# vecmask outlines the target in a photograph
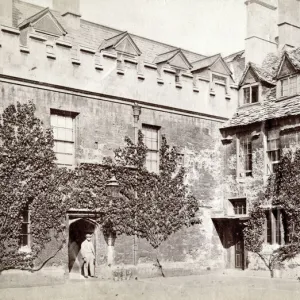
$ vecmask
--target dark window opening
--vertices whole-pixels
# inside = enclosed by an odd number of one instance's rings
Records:
[[[246,199],[238,199],[236,200],[230,200],[233,206],[234,214],[237,215],[245,215],[247,212],[246,203]]]
[[[20,239],[20,246],[22,247],[26,246],[30,246],[30,216],[29,205],[27,204],[25,208],[23,210],[21,214],[22,221]]]

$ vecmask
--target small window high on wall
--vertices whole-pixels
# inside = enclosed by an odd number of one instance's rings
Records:
[[[260,102],[259,101],[259,87],[258,85],[254,85],[252,86],[248,86],[243,88],[243,104],[247,104]]]
[[[153,172],[158,173],[159,169],[159,128],[160,127],[143,124],[142,127],[142,132],[144,136],[144,142],[148,149],[146,159],[146,167],[149,172]]]
[[[295,75],[290,77],[282,79],[280,82],[281,86],[280,91],[280,95],[281,97],[285,97],[295,95],[297,94],[297,76]]]
[[[72,167],[75,163],[75,117],[74,113],[63,111],[51,110],[51,126],[53,130],[54,138],[54,151],[56,155],[56,163],[61,166]]]

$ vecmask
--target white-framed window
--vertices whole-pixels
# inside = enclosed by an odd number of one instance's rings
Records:
[[[268,174],[272,174],[272,173],[276,172],[278,165],[280,161],[280,139],[279,132],[277,131],[270,131],[269,133],[268,131],[267,144],[267,151],[269,160],[268,167]]]
[[[53,131],[54,139],[54,151],[56,155],[56,163],[61,166],[72,167],[75,163],[75,114],[70,112],[54,110],[51,110],[51,126]]]
[[[243,104],[247,104],[260,102],[259,101],[259,85],[255,84],[257,85],[252,85],[244,87],[243,87],[242,91],[243,99]]]
[[[26,247],[30,247],[31,236],[30,229],[30,215],[29,204],[27,204],[25,208],[22,210],[21,215],[22,220],[20,238],[20,247],[22,248]]]
[[[143,124],[142,127],[142,132],[144,136],[144,142],[148,149],[146,159],[146,167],[149,172],[153,172],[158,173],[159,171],[159,127],[145,124]]]
[[[241,177],[248,176],[252,176],[252,140],[250,136],[240,137],[240,147],[239,151],[240,157],[240,175]]]
[[[289,77],[281,79],[280,82],[280,97],[284,97],[296,95],[297,93],[297,75],[294,75]]]

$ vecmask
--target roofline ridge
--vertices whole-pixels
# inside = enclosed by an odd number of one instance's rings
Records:
[[[33,18],[44,12],[49,11],[51,14],[51,11],[49,7],[45,7],[47,8],[44,8],[38,12],[25,19],[19,24],[17,25],[18,27],[22,24],[24,23],[23,27],[29,20],[29,19]]]
[[[238,51],[230,54],[223,57],[225,59],[231,56],[237,55],[243,52],[245,52],[245,49]]]
[[[211,58],[215,56],[221,56],[222,57],[220,53],[216,54],[215,54],[201,59],[193,62],[191,63],[193,64],[203,60]]]
[[[136,34],[132,33],[128,33],[132,36],[131,37],[143,38],[142,39],[146,40],[162,45],[175,48],[175,49],[180,47],[176,46],[162,42],[146,37]],[[122,30],[116,28],[101,24],[81,18],[81,21],[85,22],[98,26],[113,30],[119,32]],[[200,53],[182,48],[179,48],[183,51],[189,52],[189,53],[201,56],[203,56],[203,58],[207,58],[208,56],[205,55]],[[126,31],[121,31],[124,32]]]
[[[105,41],[109,41],[109,40],[117,37],[123,34],[130,34],[126,31],[124,31],[120,33],[109,38],[104,40]]]

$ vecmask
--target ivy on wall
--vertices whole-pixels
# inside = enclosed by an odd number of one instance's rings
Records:
[[[162,140],[162,146],[160,150],[160,170],[159,174],[149,172],[144,168],[147,150],[143,142],[143,136],[140,130],[136,146],[127,136],[125,140],[125,147],[116,149],[114,159],[108,158],[104,159],[105,165],[89,164],[81,164],[74,171],[56,167],[55,160],[53,135],[51,129],[44,129],[41,121],[35,117],[35,105],[31,103],[11,105],[5,109],[1,120],[0,131],[0,246],[2,250],[0,254],[0,271],[7,269],[14,268],[37,270],[42,267],[63,248],[66,240],[65,233],[65,218],[67,211],[71,208],[84,208],[95,212],[98,223],[102,225],[105,234],[118,235],[122,234],[133,235],[146,239],[155,249],[172,234],[184,226],[190,226],[201,222],[197,215],[199,207],[198,202],[190,193],[184,182],[185,171],[183,167],[178,166],[175,148],[168,145],[164,136]],[[29,204],[31,219],[31,253],[20,252],[19,241],[22,222],[22,210]],[[60,247],[45,261],[38,267],[34,268],[34,261],[45,246],[53,237],[59,241]],[[119,195],[110,195],[107,188],[107,182],[114,174],[119,184]]]
[[[1,118],[0,127],[0,221],[0,271],[9,268],[32,268],[34,260],[46,242],[50,240],[49,229],[53,228],[57,237],[63,230],[61,223],[64,210],[60,205],[65,191],[62,187],[69,174],[68,170],[58,169],[54,162],[53,141],[52,131],[48,129],[44,130],[42,122],[34,116],[35,108],[34,103],[23,104],[17,103],[16,107],[10,104],[4,111]],[[28,205],[31,212],[31,228],[32,250],[30,254],[19,251],[19,242],[22,223],[22,210]]]
[[[283,262],[295,258],[300,252],[300,183],[300,148],[293,151],[290,149],[283,154],[276,173],[269,177],[265,190],[260,197],[256,200],[250,213],[250,218],[244,231],[245,241],[245,245],[248,250],[258,255],[263,261],[269,270],[273,278],[274,270],[280,268]],[[276,207],[281,210],[285,226],[284,225],[285,232],[280,233],[285,235],[286,243],[281,246],[274,247],[267,254],[264,248],[264,240],[263,236],[265,228],[265,219],[266,207]]]

